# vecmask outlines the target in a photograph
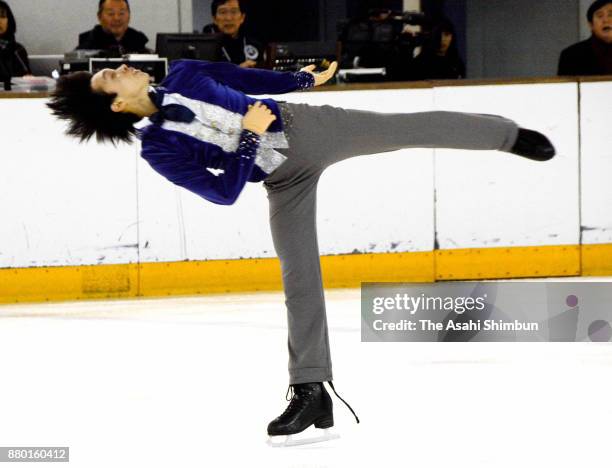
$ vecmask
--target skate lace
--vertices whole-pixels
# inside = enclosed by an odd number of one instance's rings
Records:
[[[289,385],[286,395],[286,400],[290,402],[288,406],[282,414],[281,417],[287,416],[300,411],[306,406],[309,400],[308,396],[311,394],[306,392],[300,393],[296,393],[292,385]],[[289,393],[291,393],[291,397],[288,398]]]
[[[307,403],[309,399],[305,397],[310,393],[306,393],[302,395],[294,391],[293,385],[289,385],[285,397],[287,401],[291,401],[281,416],[282,417],[301,410]],[[355,418],[357,423],[360,423],[360,421],[354,410],[352,408],[336,391],[332,381],[327,382],[333,391],[337,398],[341,400],[347,407],[351,412]],[[291,397],[288,396],[291,392]]]
[[[346,405],[351,412],[355,418],[357,423],[360,423],[360,421],[356,414],[349,404],[341,397],[340,397],[336,391],[332,382],[333,381],[328,381],[328,383],[336,396],[337,397]]]

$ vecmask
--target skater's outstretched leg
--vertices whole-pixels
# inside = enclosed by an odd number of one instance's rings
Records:
[[[496,150],[513,153],[535,160],[546,160],[554,156],[554,148],[545,136],[533,131],[521,129],[514,121],[499,116],[440,111],[400,114],[396,113],[390,114],[338,108],[330,106],[311,106],[304,104],[289,104],[294,114],[294,123],[289,131],[291,145],[289,152],[311,158],[313,162],[323,167],[354,156],[382,153],[407,148],[442,148],[472,150]]]
[[[546,161],[551,159],[555,156],[556,152],[555,148],[546,136],[536,131],[520,128],[517,139],[510,151],[511,153],[522,156],[535,161]]]

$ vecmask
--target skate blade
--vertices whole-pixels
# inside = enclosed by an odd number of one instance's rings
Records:
[[[280,448],[312,444],[324,442],[340,438],[340,435],[330,432],[329,429],[325,429],[323,435],[305,438],[295,438],[296,435],[282,436],[269,436],[267,443],[270,447]]]

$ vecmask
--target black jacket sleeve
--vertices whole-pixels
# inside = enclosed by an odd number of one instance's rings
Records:
[[[31,73],[27,51],[21,44],[12,41],[4,50],[0,50],[0,61],[2,62],[1,67],[2,74],[9,73],[14,77],[19,77]]]
[[[558,76],[573,76],[590,75],[595,74],[596,70],[595,64],[596,60],[593,53],[590,40],[587,40],[574,44],[563,50],[560,56],[558,68]]]
[[[93,36],[92,31],[87,31],[80,34],[79,35],[78,45],[77,45],[76,49],[82,49],[86,50],[91,49],[95,49],[95,47],[93,47]]]
[[[576,75],[574,68],[573,62],[570,49],[566,49],[561,52],[559,60],[557,76],[569,76]]]

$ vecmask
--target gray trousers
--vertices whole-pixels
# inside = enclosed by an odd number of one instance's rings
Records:
[[[274,247],[280,260],[288,320],[288,339],[290,384],[327,381],[332,380],[332,368],[316,227],[316,195],[318,180],[325,168],[335,163],[354,156],[382,153],[405,148],[443,148],[508,151],[517,139],[518,127],[514,122],[498,116],[444,112],[432,112],[405,114],[385,114],[344,109],[327,106],[312,106],[304,104],[285,104],[293,114],[292,123],[286,131],[290,148],[280,150],[288,159],[265,179],[264,184],[268,192],[270,224]]]

